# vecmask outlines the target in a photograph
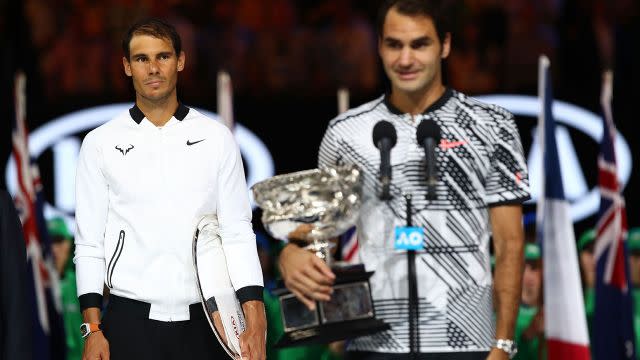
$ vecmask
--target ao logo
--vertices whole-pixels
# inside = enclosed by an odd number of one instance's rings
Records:
[[[423,241],[423,237],[421,233],[419,232],[414,231],[410,232],[402,232],[399,237],[397,241],[399,245],[403,246],[414,247],[421,245]]]
[[[62,216],[68,221],[74,219],[68,214],[73,214],[75,210],[75,170],[81,142],[74,134],[93,129],[101,125],[122,112],[130,108],[133,104],[120,103],[91,108],[71,113],[52,120],[31,133],[29,137],[30,156],[38,157],[42,152],[51,147],[53,153],[54,185],[55,205],[45,204],[45,217]],[[254,134],[239,124],[235,125],[235,138],[239,145],[247,169],[248,177],[247,182],[249,187],[258,182],[274,175],[274,164],[270,152],[261,140]],[[17,190],[16,166],[13,157],[9,157],[5,173],[9,192],[15,194]],[[218,115],[202,109],[195,109],[214,119],[219,120]]]
[[[600,204],[600,195],[597,188],[588,189],[576,152],[566,127],[559,124],[565,124],[586,134],[598,144],[602,137],[603,127],[601,116],[566,102],[554,101],[553,106],[553,115],[559,125],[556,129],[556,139],[562,172],[565,197],[571,202],[571,214],[574,222],[581,220],[597,212]],[[479,100],[501,106],[517,115],[537,117],[540,111],[540,103],[538,97],[511,95],[487,95],[477,97]],[[535,202],[539,197],[542,172],[542,163],[541,152],[537,140],[537,131],[534,131],[534,137],[527,161],[528,163],[532,198],[529,202]],[[618,176],[623,188],[627,183],[631,174],[632,166],[632,160],[629,147],[622,135],[618,133],[615,140],[615,148],[618,170]],[[597,163],[595,157],[592,161],[595,167]]]

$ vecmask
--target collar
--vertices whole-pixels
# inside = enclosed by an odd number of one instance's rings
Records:
[[[136,103],[129,111],[131,117],[138,125],[145,117],[144,113],[138,108]],[[181,121],[188,115],[190,109],[180,102],[173,116],[178,120]]]
[[[424,110],[422,114],[426,114],[437,110],[444,106],[449,99],[453,96],[453,92],[451,88],[447,87],[441,97],[432,104],[426,109]],[[391,113],[398,115],[402,115],[406,113],[400,110],[391,103],[390,98],[390,93],[386,93],[384,96],[384,103]]]

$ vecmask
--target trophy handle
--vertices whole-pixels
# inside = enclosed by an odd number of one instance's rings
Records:
[[[206,215],[201,218],[196,228],[193,239],[192,250],[194,268],[200,297],[203,308],[210,326],[219,342],[227,353],[233,359],[241,359],[239,339],[246,326],[243,311],[230,280],[227,267],[226,259],[219,234],[217,218],[215,215]]]

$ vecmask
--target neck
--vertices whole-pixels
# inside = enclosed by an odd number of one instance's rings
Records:
[[[431,86],[424,90],[420,90],[411,93],[397,90],[398,89],[392,89],[390,100],[393,105],[397,107],[400,111],[414,115],[422,113],[440,98],[444,93],[446,89],[444,85],[439,81],[437,85]]]
[[[541,298],[539,293],[533,293],[525,291],[524,291],[522,295],[521,302],[524,304],[531,306],[539,306],[541,303]]]
[[[136,104],[138,107],[144,114],[147,119],[157,127],[161,127],[167,123],[175,113],[178,107],[177,95],[174,93],[165,99],[157,100],[150,100],[138,95],[136,97]]]

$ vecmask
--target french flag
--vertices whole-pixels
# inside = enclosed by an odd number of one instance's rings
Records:
[[[539,97],[541,101],[541,110],[538,129],[543,156],[544,169],[542,179],[542,193],[537,208],[537,232],[538,240],[543,248],[545,333],[546,337],[547,355],[548,360],[562,359],[585,360],[590,359],[589,341],[574,233],[569,203],[565,198],[555,135],[555,121],[552,115],[552,105],[553,101],[549,71],[549,59],[541,55],[539,63]]]
[[[616,131],[612,117],[611,105],[613,74],[607,71],[604,76],[602,95],[601,99],[604,115],[603,131],[598,162],[601,199],[599,213],[599,219],[596,225],[595,257],[596,261],[596,290],[593,331],[594,357],[598,359],[635,359],[635,352],[632,304],[629,281],[629,271],[626,246],[627,226],[625,204],[620,184],[618,180],[614,142]]]

